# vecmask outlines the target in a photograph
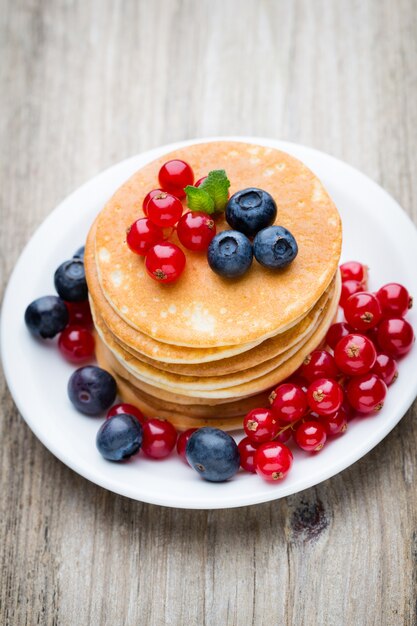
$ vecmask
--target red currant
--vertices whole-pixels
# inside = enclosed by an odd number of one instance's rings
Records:
[[[343,282],[347,281],[354,280],[360,283],[364,286],[366,285],[367,277],[367,267],[358,262],[354,261],[344,263],[340,266],[341,276]]]
[[[276,481],[282,479],[287,475],[291,468],[293,463],[293,455],[291,451],[285,444],[278,442],[262,443],[257,449],[255,455],[255,468],[257,473],[263,478],[268,481]]]
[[[331,349],[334,350],[337,343],[344,337],[353,332],[353,330],[347,323],[343,322],[339,322],[332,325],[329,329],[326,335],[326,342]]]
[[[322,449],[326,441],[326,431],[324,427],[320,422],[314,421],[307,421],[299,425],[299,426],[295,432],[295,440],[298,446],[302,449],[309,452],[317,452]]]
[[[93,323],[89,301],[85,300],[80,302],[65,302],[67,308],[69,313],[69,320],[68,325],[73,326],[83,326],[88,328],[92,327]]]
[[[146,421],[143,426],[143,433],[142,450],[149,458],[159,459],[167,457],[172,451],[175,446],[177,438],[177,431],[169,421],[153,418]]]
[[[151,247],[152,247],[157,243],[163,240],[163,234],[162,230],[147,218],[141,218],[132,224],[127,231],[126,241],[129,247],[133,252],[142,256],[145,256]]]
[[[281,443],[285,443],[290,440],[293,433],[292,427],[288,426],[284,428],[283,428],[275,438],[275,440],[281,442]]]
[[[403,356],[411,350],[414,340],[414,334],[413,329],[409,322],[401,318],[384,319],[379,325],[377,338],[379,346],[384,353],[395,358],[398,357]]]
[[[396,361],[391,357],[385,354],[379,354],[376,359],[376,361],[372,371],[384,381],[387,386],[389,386],[397,379],[398,375],[398,370]]]
[[[343,309],[348,298],[352,295],[363,290],[363,286],[360,282],[353,280],[349,280],[342,283],[340,299],[339,303]]]
[[[377,325],[381,318],[382,314],[379,302],[375,295],[368,292],[360,292],[352,295],[347,299],[344,307],[344,311],[347,322],[355,329],[365,331]]]
[[[342,372],[349,375],[358,375],[366,373],[371,370],[375,363],[377,355],[374,345],[370,339],[363,335],[357,334],[349,334],[341,339],[336,346],[334,352],[334,357],[337,365]]]
[[[374,373],[369,373],[351,379],[347,385],[346,390],[347,397],[349,402],[354,409],[361,413],[370,413],[379,411],[383,406],[387,391],[386,383]]]
[[[149,200],[154,197],[164,192],[160,189],[154,189],[149,192],[148,193],[145,197],[142,204],[144,214],[147,216],[147,205]]]
[[[199,187],[207,178],[207,176],[204,176],[200,178],[194,185],[195,187]]]
[[[177,234],[180,241],[185,248],[195,251],[202,251],[207,249],[216,232],[216,227],[213,219],[207,213],[201,212],[188,212],[182,216],[177,225]]]
[[[276,388],[269,396],[269,400],[271,404],[271,409],[277,419],[281,420],[284,422],[292,422],[297,420],[304,416],[307,410],[307,397],[304,391],[297,385],[290,383],[283,383]]]
[[[382,315],[385,317],[404,317],[409,309],[412,307],[412,300],[407,289],[399,283],[389,283],[379,289],[376,294],[382,310]]]
[[[168,283],[176,281],[182,273],[185,267],[186,260],[183,252],[177,245],[167,242],[162,242],[150,249],[145,260],[145,265],[149,275],[156,280],[163,283]]]
[[[180,457],[188,464],[186,457],[186,447],[189,439],[194,432],[198,430],[197,428],[190,428],[179,435],[176,446],[177,452]]]
[[[333,436],[345,432],[347,428],[348,417],[343,407],[342,407],[334,414],[320,417],[320,422],[323,426],[328,436]]]
[[[278,420],[270,409],[263,408],[255,408],[246,415],[243,422],[243,428],[248,438],[255,443],[259,444],[270,441],[277,435],[280,427]]]
[[[65,358],[72,363],[80,363],[93,358],[95,345],[93,334],[86,327],[78,326],[67,326],[60,335],[58,341],[58,347]]]
[[[157,226],[161,228],[167,228],[172,227],[177,223],[181,216],[183,211],[183,206],[179,199],[173,195],[163,191],[149,199],[147,206],[147,214],[149,219]]]
[[[108,419],[116,415],[125,414],[131,415],[134,417],[143,425],[145,421],[145,418],[142,412],[135,406],[128,403],[121,403],[112,406],[109,410],[107,414],[107,419]]]
[[[167,162],[162,166],[159,172],[159,182],[162,188],[172,194],[179,198],[184,198],[185,196],[184,188],[188,185],[193,185],[194,179],[194,174],[192,169],[189,164],[181,160],[175,159]]]
[[[302,377],[306,379],[309,383],[318,378],[335,378],[338,374],[338,368],[332,355],[327,350],[315,350],[305,358],[301,367],[300,373]]]
[[[251,441],[248,437],[243,438],[238,445],[238,448],[240,456],[240,464],[243,469],[249,472],[253,473],[256,471],[255,464],[255,454],[258,446]]]
[[[334,413],[339,410],[343,400],[343,391],[341,385],[332,379],[324,378],[315,380],[311,383],[307,391],[308,403],[312,411],[316,412],[319,415],[328,415]]]

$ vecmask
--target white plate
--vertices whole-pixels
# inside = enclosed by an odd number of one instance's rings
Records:
[[[406,412],[417,395],[417,348],[413,350],[400,365],[400,378],[390,389],[381,414],[352,422],[344,436],[330,441],[318,455],[311,456],[296,450],[293,468],[285,480],[277,484],[268,484],[255,475],[240,473],[230,482],[218,484],[205,482],[175,456],[165,461],[151,461],[140,456],[128,463],[117,464],[104,461],[95,448],[95,435],[103,419],[89,418],[75,411],[67,398],[66,385],[73,368],[62,359],[52,342],[41,343],[33,340],[25,328],[23,317],[27,304],[39,296],[53,292],[53,271],[82,244],[93,219],[113,192],[137,169],[160,155],[193,142],[180,142],[144,153],[126,160],[108,169],[81,187],[61,203],[41,225],[24,250],[12,274],[4,299],[1,324],[2,357],[7,381],[18,408],[30,428],[52,453],[75,471],[102,487],[137,500],[174,507],[215,509],[243,506],[281,498],[312,486],[336,474],[362,457],[386,436]],[[403,282],[413,294],[417,295],[417,233],[414,225],[393,199],[370,179],[348,165],[328,155],[300,145],[258,138],[228,138],[276,147],[294,155],[307,164],[323,182],[339,209],[344,225],[343,259],[358,259],[370,266],[370,288],[374,289],[389,281]],[[415,325],[416,313],[412,310],[408,319]]]

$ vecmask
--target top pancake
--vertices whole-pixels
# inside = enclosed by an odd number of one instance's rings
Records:
[[[216,141],[184,147],[168,154],[145,166],[130,178],[114,195],[99,215],[96,224],[96,261],[100,284],[104,295],[117,314],[133,328],[159,341],[174,345],[207,348],[236,345],[263,340],[285,330],[301,319],[318,300],[330,283],[337,269],[341,246],[341,221],[335,206],[320,182],[302,163],[287,154],[271,148],[240,142]],[[267,190],[274,198],[278,208],[276,223],[288,228],[298,241],[299,253],[293,263],[282,271],[266,270],[255,261],[249,271],[240,280],[225,280],[209,269],[205,254],[186,251],[187,264],[178,282],[168,285],[159,284],[146,274],[143,258],[132,253],[125,242],[127,228],[136,219],[143,216],[142,203],[144,196],[152,189],[158,187],[158,172],[164,161],[180,158],[190,163],[197,180],[213,169],[225,169],[231,183],[230,194],[250,186]],[[229,227],[222,217],[216,224],[218,232]],[[178,243],[174,235],[171,240]]]

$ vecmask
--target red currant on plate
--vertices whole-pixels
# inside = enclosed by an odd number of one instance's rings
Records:
[[[154,189],[149,192],[148,193],[145,197],[142,204],[144,214],[147,216],[147,205],[150,199],[159,194],[163,193],[163,190],[159,189]]]
[[[316,412],[319,415],[328,415],[334,413],[339,410],[343,400],[343,391],[341,385],[332,379],[326,378],[322,378],[316,380],[311,383],[307,391],[308,403],[312,411]]]
[[[142,449],[146,456],[155,459],[161,459],[166,457],[171,453],[175,446],[177,438],[177,431],[169,421],[153,418],[146,421],[143,426],[143,434]]]
[[[243,422],[243,427],[246,435],[251,441],[258,444],[270,441],[277,435],[280,427],[278,420],[271,410],[264,408],[255,408],[246,415]]]
[[[413,329],[409,322],[401,318],[393,318],[383,320],[378,327],[377,341],[380,348],[386,354],[395,358],[398,357],[403,356],[411,350],[414,342],[414,334]]]
[[[318,378],[335,378],[338,374],[338,368],[332,355],[327,350],[315,350],[305,358],[300,369],[300,375],[309,382],[311,382]]]
[[[67,308],[69,313],[69,320],[68,325],[83,326],[88,328],[92,327],[93,323],[89,301],[85,300],[80,302],[64,302]]]
[[[340,267],[341,276],[343,282],[351,280],[354,280],[360,283],[364,286],[367,280],[367,267],[360,263],[356,261],[351,261],[343,263]]]
[[[334,358],[339,369],[344,373],[348,375],[358,375],[366,373],[371,370],[375,363],[377,355],[374,345],[368,337],[358,334],[349,334],[341,339],[337,344],[334,351]]]
[[[198,428],[190,428],[179,435],[176,446],[177,452],[180,457],[188,464],[186,457],[186,448],[188,441],[191,436]]]
[[[389,386],[397,379],[398,375],[398,370],[396,361],[391,357],[382,353],[377,356],[375,364],[372,371],[384,381],[387,386]]]
[[[293,425],[289,426],[287,426],[281,429],[279,433],[275,438],[275,440],[281,442],[281,443],[285,443],[291,439],[293,432],[292,427],[293,429]]]
[[[135,406],[128,403],[120,403],[112,406],[109,410],[106,417],[108,419],[116,415],[126,414],[134,417],[143,425],[145,421],[145,418],[142,412]]]
[[[205,212],[189,212],[183,215],[179,221],[177,227],[177,234],[180,241],[186,249],[196,251],[203,251],[207,249],[216,232],[216,228],[214,220]]]
[[[396,283],[389,283],[380,288],[376,294],[382,310],[382,315],[385,317],[404,317],[409,309],[412,307],[412,300],[407,289],[403,285]]]
[[[345,304],[344,309],[346,320],[354,329],[358,330],[365,331],[377,325],[381,319],[382,313],[379,302],[376,296],[368,292],[360,292],[352,295],[348,298]]]
[[[326,342],[331,349],[334,350],[336,345],[342,338],[353,332],[353,329],[347,323],[343,322],[339,322],[332,325],[329,329],[326,335]]]
[[[199,179],[198,180],[194,185],[195,187],[199,187],[207,178],[207,176],[204,176]]]
[[[360,282],[353,280],[349,280],[342,283],[340,299],[339,304],[343,309],[348,298],[352,295],[363,290],[363,286]]]
[[[257,449],[255,455],[255,464],[256,472],[264,479],[272,482],[283,479],[287,475],[291,468],[293,463],[293,455],[291,451],[285,444],[278,442],[262,443]]]
[[[307,410],[307,397],[304,391],[298,386],[292,383],[283,383],[276,388],[269,396],[269,400],[271,404],[271,409],[276,418],[284,422],[292,422],[297,420],[304,416]]]
[[[129,227],[127,231],[126,240],[127,244],[132,251],[133,252],[142,256],[145,256],[151,247],[152,247],[157,243],[163,240],[163,234],[162,230],[147,218],[140,218]]]
[[[78,326],[67,326],[60,335],[58,341],[58,346],[63,356],[69,361],[73,363],[82,363],[92,358],[94,354],[95,343],[93,335],[86,327]]]
[[[323,447],[327,439],[325,427],[320,422],[310,420],[312,421],[307,421],[300,424],[295,432],[294,438],[298,446],[302,449],[309,452],[319,452]]]
[[[159,172],[159,182],[162,188],[172,194],[179,198],[183,198],[186,196],[184,189],[187,185],[193,185],[194,177],[193,171],[189,164],[182,160],[175,159],[167,162],[162,166]]]
[[[387,391],[387,387],[383,380],[373,373],[369,373],[351,379],[347,385],[346,392],[348,400],[352,407],[361,413],[367,414],[379,411],[383,406]]]
[[[347,428],[348,417],[343,407],[342,407],[334,414],[320,417],[320,422],[323,426],[328,436],[333,436],[345,432]]]
[[[258,446],[251,441],[248,437],[243,438],[238,445],[238,448],[240,456],[240,464],[242,468],[246,471],[254,473],[256,471],[255,464],[255,454]]]
[[[167,228],[172,227],[177,223],[181,216],[183,211],[183,206],[180,200],[172,194],[163,191],[150,198],[147,204],[147,214],[149,219],[157,226],[161,228]]]
[[[157,244],[149,250],[145,260],[145,265],[149,275],[154,279],[163,283],[168,283],[176,281],[182,273],[185,267],[186,260],[183,252],[177,245],[167,242],[163,242]]]

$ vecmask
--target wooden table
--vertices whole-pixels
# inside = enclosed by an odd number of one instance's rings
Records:
[[[0,0],[1,280],[4,285],[19,254],[37,226],[63,197],[102,169],[127,156],[167,142],[198,136],[237,134],[282,138],[317,147],[349,162],[383,185],[417,220],[417,3],[413,0],[114,0]],[[19,416],[5,384],[1,380],[1,556],[0,623],[7,625],[198,625],[223,626],[298,625],[341,626],[416,624],[417,551],[416,442],[416,406],[375,450],[340,475],[306,492],[269,504],[242,509],[208,512],[173,510],[130,501],[92,485],[55,459],[37,440]]]

